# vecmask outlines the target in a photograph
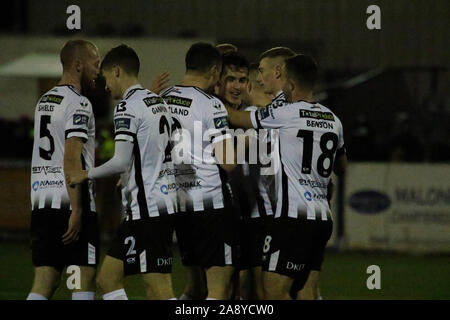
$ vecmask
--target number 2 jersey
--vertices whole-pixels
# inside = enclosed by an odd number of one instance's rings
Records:
[[[133,143],[133,160],[129,169],[121,175],[122,193],[122,201],[128,220],[136,220],[176,213],[177,209],[174,170],[171,158],[171,147],[170,143],[172,120],[167,106],[161,97],[139,85],[135,85],[127,89],[122,100],[116,107],[114,115],[115,141],[124,140]]]
[[[280,107],[271,104],[265,108],[250,112],[252,123],[255,128],[279,129],[279,150],[281,161],[281,178],[279,182],[275,217],[305,218],[309,220],[326,220],[331,219],[331,212],[327,200],[327,189],[335,158],[345,152],[343,134],[343,128],[341,122],[336,115],[323,105],[316,103],[298,102],[288,103]]]
[[[83,96],[71,85],[58,85],[43,95],[39,100],[35,109],[34,130],[34,138],[31,173],[31,204],[32,210],[43,209],[53,209],[70,210],[71,207],[65,181],[64,166],[65,140],[74,137],[82,139],[84,143],[81,158],[83,169],[87,170],[93,167],[95,150],[95,121],[91,104],[87,98]],[[84,210],[95,211],[94,192],[94,184],[92,180],[82,185],[82,201]]]

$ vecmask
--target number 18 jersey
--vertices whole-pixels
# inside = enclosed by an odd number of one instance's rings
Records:
[[[95,122],[91,103],[87,98],[79,94],[77,90],[71,85],[58,85],[43,95],[38,102],[35,110],[34,129],[34,138],[31,173],[31,200],[32,210],[41,209],[53,209],[70,210],[71,208],[66,186],[64,171],[65,140],[72,137],[78,137],[84,141],[81,158],[83,169],[89,169],[93,167],[94,163],[95,139]],[[85,210],[95,211],[94,194],[94,183],[90,181],[82,186],[82,203]]]
[[[252,123],[255,128],[279,129],[279,150],[281,161],[281,179],[278,190],[275,218],[281,217],[304,218],[311,220],[326,220],[331,219],[331,212],[327,200],[327,188],[333,168],[334,158],[344,152],[343,128],[341,122],[336,115],[323,105],[316,103],[309,103],[300,101],[295,103],[285,104],[281,107],[270,105],[265,108],[250,112]]]

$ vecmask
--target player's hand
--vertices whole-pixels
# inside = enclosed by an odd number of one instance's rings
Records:
[[[164,72],[160,74],[159,74],[153,82],[151,86],[150,91],[154,92],[154,93],[158,94],[163,90],[168,87],[169,78],[169,74],[168,72]]]
[[[68,228],[65,234],[62,236],[62,240],[65,246],[66,245],[78,241],[81,230],[81,218],[82,214],[81,210],[73,210],[70,216],[69,221]]]
[[[66,172],[66,183],[72,187],[73,187],[77,184],[79,184],[83,182],[88,179],[88,171],[86,170],[81,170],[77,171],[72,171]]]

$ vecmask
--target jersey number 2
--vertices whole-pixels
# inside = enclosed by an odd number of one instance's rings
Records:
[[[48,128],[48,124],[50,124],[51,118],[49,115],[42,115],[40,121],[40,138],[45,138],[46,136],[49,140],[50,144],[50,149],[48,150],[42,149],[44,148],[39,147],[39,154],[42,159],[47,160],[51,160],[52,154],[54,153],[55,149],[54,140]]]

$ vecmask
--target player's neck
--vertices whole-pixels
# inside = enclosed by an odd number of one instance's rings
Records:
[[[200,75],[192,74],[185,74],[180,84],[184,86],[194,86],[199,88],[203,90],[205,90],[209,89],[209,80],[204,77]]]
[[[311,91],[298,91],[292,93],[292,98],[293,102],[302,101],[308,102],[310,103],[314,102],[313,92]]]
[[[130,87],[137,85],[141,85],[140,84],[137,78],[133,77],[131,77],[129,78],[123,79],[120,84],[121,92],[122,97]]]
[[[81,92],[81,86],[80,79],[79,79],[71,74],[69,73],[63,73],[63,74],[59,82],[58,81],[58,85],[70,85],[74,87],[75,87],[78,92]]]
[[[282,89],[281,87],[279,88],[275,88],[271,94],[270,95],[271,99],[274,99],[281,91],[282,93]]]

